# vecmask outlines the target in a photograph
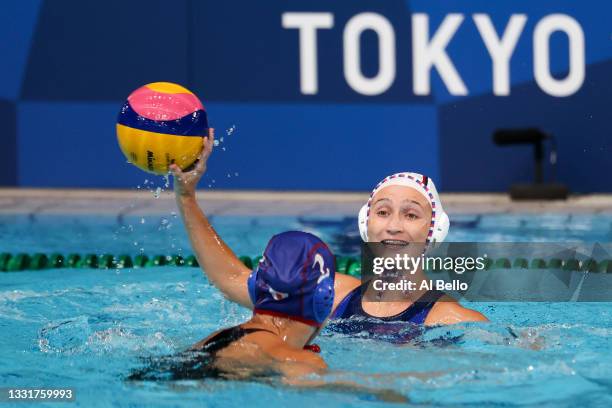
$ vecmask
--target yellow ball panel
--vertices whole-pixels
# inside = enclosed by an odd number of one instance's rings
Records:
[[[192,92],[185,88],[177,84],[166,82],[157,82],[151,83],[146,85],[146,87],[154,91],[166,93],[171,94],[182,93],[193,94]]]
[[[195,162],[203,147],[203,140],[201,137],[173,135],[156,133],[132,128],[119,124],[118,123],[116,128],[118,141],[121,149],[128,161],[145,171],[156,174],[161,175],[167,174],[171,163],[176,163],[181,169],[185,169]]]

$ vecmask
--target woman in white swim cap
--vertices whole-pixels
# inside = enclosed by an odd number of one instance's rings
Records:
[[[365,242],[381,242],[387,247],[399,249],[413,243],[423,243],[423,248],[431,242],[442,242],[448,233],[449,219],[443,208],[436,188],[432,180],[420,173],[395,173],[382,180],[373,190],[367,202],[360,210],[358,219],[361,238]],[[339,299],[332,317],[345,319],[357,316],[382,320],[386,323],[393,322],[403,322],[415,325],[433,325],[488,320],[481,313],[463,307],[459,303],[442,292],[435,290],[416,291],[398,297],[398,291],[381,291],[371,298],[373,287],[367,283],[346,275],[338,274],[336,294]],[[390,334],[398,328],[387,324],[376,327],[376,322],[361,319],[367,323],[342,325],[339,330],[345,332],[390,332],[385,334]],[[411,279],[416,282],[425,279],[422,268],[418,269]]]

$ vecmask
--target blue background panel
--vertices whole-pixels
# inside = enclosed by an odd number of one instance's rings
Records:
[[[296,104],[292,105],[211,103],[206,106],[218,139],[224,138],[211,158],[208,174],[201,184],[211,183],[220,188],[324,190],[366,190],[390,172],[419,169],[434,178],[439,178],[436,107],[401,105],[326,105]],[[18,106],[19,184],[37,187],[52,185],[60,187],[119,187],[132,188],[153,177],[127,163],[117,144],[114,125],[121,103],[59,103],[27,102]],[[367,165],[373,161],[378,164],[374,170]],[[233,125],[237,128],[230,136],[227,132]],[[410,132],[400,132],[409,124]]]
[[[445,16],[450,13],[460,13],[464,15],[464,20],[450,42],[446,50],[469,91],[470,96],[492,93],[492,61],[472,17],[476,13],[488,14],[499,37],[503,34],[512,14],[526,14],[527,20],[510,61],[510,80],[512,85],[533,81],[533,39],[534,29],[538,22],[547,16],[558,13],[570,16],[580,24],[585,36],[585,55],[586,65],[612,59],[612,48],[610,44],[610,28],[609,17],[612,13],[612,3],[592,1],[580,2],[572,0],[546,1],[515,0],[509,1],[469,0],[446,0],[442,1],[416,0],[408,2],[413,12],[425,13],[429,16],[431,37],[439,27]],[[554,76],[560,78],[565,77],[568,67],[567,37],[564,33],[556,32],[550,38],[550,69]],[[443,102],[463,98],[450,95],[435,69],[432,76],[432,89],[438,102]]]
[[[0,131],[7,156],[0,166],[0,185],[32,187],[133,187],[153,177],[126,163],[117,145],[114,128],[118,111],[129,93],[148,82],[169,81],[184,85],[201,97],[218,136],[225,139],[213,157],[203,185],[234,189],[321,190],[366,190],[390,172],[412,170],[429,174],[444,191],[505,191],[511,183],[530,181],[534,173],[530,147],[496,147],[490,137],[497,128],[538,127],[557,136],[559,146],[558,179],[576,192],[612,192],[612,183],[603,175],[612,174],[609,145],[612,129],[609,118],[612,95],[612,52],[609,19],[612,3],[595,1],[459,0],[358,0],[352,1],[296,0],[256,2],[245,0],[114,0],[83,2],[64,0],[6,1],[0,21],[0,45],[5,63],[0,65]],[[538,87],[533,74],[533,32],[538,21],[554,13],[565,13],[579,23],[585,39],[585,81],[576,94],[553,98]],[[376,13],[389,21],[395,33],[396,79],[385,93],[372,96],[362,95],[350,87],[344,75],[344,28],[350,19],[363,12]],[[465,18],[446,50],[469,91],[468,96],[451,96],[434,68],[431,72],[431,94],[421,97],[413,94],[412,15],[418,12],[429,16],[431,37],[449,13],[462,13]],[[513,14],[527,14],[527,22],[510,61],[510,96],[492,96],[492,62],[472,17],[474,13],[487,13],[500,35]],[[333,14],[334,28],[318,30],[318,95],[303,95],[300,90],[299,35],[297,29],[283,29],[281,21],[284,12],[323,12]],[[553,77],[564,78],[568,68],[567,37],[559,31],[550,37],[550,66]],[[360,36],[361,70],[367,78],[378,72],[378,39],[372,30]],[[231,136],[222,134],[233,125],[237,129]]]
[[[18,98],[25,68],[27,62],[34,30],[42,0],[21,0],[19,1],[3,1],[0,16],[0,53],[3,61],[0,65],[0,72],[2,80],[0,80],[0,98],[6,98],[12,100]]]
[[[612,122],[609,117],[612,104],[612,84],[610,77],[612,62],[604,62],[589,66],[586,73],[589,80],[573,98],[556,98],[543,95],[533,83],[513,87],[514,98],[499,98],[492,95],[479,96],[449,103],[441,107],[439,112],[442,179],[447,190],[478,191],[504,191],[511,183],[533,181],[533,150],[531,146],[495,146],[492,141],[492,133],[499,128],[538,127],[557,138],[558,148],[558,179],[568,184],[573,192],[608,192],[612,190],[610,150],[610,138],[612,134]],[[467,121],[465,116],[470,116],[475,120]]]
[[[187,27],[188,12],[185,1],[175,0],[128,0],[80,1],[59,0],[44,2],[34,37],[20,98],[28,100],[84,100],[91,101],[122,100],[133,90],[146,83],[163,80],[186,84],[188,80],[188,51],[189,41]]]
[[[17,142],[16,113],[15,104],[9,101],[0,100],[0,138],[2,149],[2,160],[0,160],[0,186],[3,185],[13,186],[17,184]]]
[[[432,98],[413,95],[411,91],[412,65],[410,49],[411,45],[410,11],[403,0],[387,0],[383,1],[355,0],[348,2],[331,2],[327,0],[300,1],[238,2],[234,8],[227,3],[197,1],[193,3],[194,33],[194,87],[205,91],[209,99],[226,101],[231,100],[236,101],[236,95],[240,95],[239,101],[346,102],[390,103],[407,102],[431,102]],[[351,89],[344,78],[343,45],[343,34],[347,21],[362,12],[373,12],[384,16],[394,26],[396,45],[396,78],[390,89],[375,98],[361,95]],[[330,29],[317,30],[318,68],[319,92],[315,95],[302,95],[299,88],[299,30],[282,28],[281,19],[284,12],[325,12],[333,14],[334,26]],[[362,67],[364,75],[371,77],[378,73],[378,40],[372,31],[365,31],[361,37]]]
[[[211,162],[211,176],[217,173],[216,182],[218,187],[255,189],[340,190],[345,191],[366,190],[390,173],[418,169],[434,178],[439,175],[438,161],[437,120],[435,107],[403,105],[327,105],[299,104],[295,105],[267,104],[258,105],[240,104],[208,104],[208,109],[219,138],[231,125],[236,125],[236,133],[225,137],[227,152],[218,149],[216,159],[222,163]],[[229,180],[226,175],[237,171],[240,177]]]
[[[79,103],[41,102],[21,102],[17,109],[18,133],[18,184],[33,187],[55,186],[60,187],[134,187],[143,182],[145,173],[133,166],[127,164],[116,140],[115,125],[121,103]]]

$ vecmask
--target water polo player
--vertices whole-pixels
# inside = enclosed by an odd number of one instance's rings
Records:
[[[200,341],[178,356],[167,357],[153,362],[151,366],[130,375],[129,380],[174,380],[212,378],[225,379],[250,379],[278,375],[288,381],[313,373],[322,373],[327,367],[321,356],[303,348],[318,334],[320,328],[332,310],[335,278],[334,256],[325,244],[313,234],[291,231],[276,235],[269,242],[262,258],[248,278],[248,293],[254,312],[250,320],[237,326],[221,330]]]
[[[405,242],[417,242],[442,241],[447,234],[449,222],[440,202],[438,194],[432,181],[421,175],[413,173],[402,173],[411,177],[390,176],[377,185],[364,208],[360,211],[359,226],[362,238],[366,241],[383,241],[400,245]],[[214,137],[212,131],[207,139],[201,156],[194,169],[183,172],[176,164],[170,167],[175,179],[174,186],[177,204],[179,208],[194,251],[200,264],[211,282],[229,299],[249,308],[253,308],[247,289],[247,281],[250,271],[224,242],[211,225],[196,200],[195,188],[206,169],[206,162],[212,152]],[[344,318],[356,316],[373,317],[379,320],[420,325],[432,325],[487,320],[480,312],[465,308],[449,297],[434,291],[424,293],[422,298],[416,300],[408,298],[398,302],[364,302],[361,295],[361,280],[339,272],[336,276],[333,318]]]
[[[352,287],[346,295],[339,294],[337,304],[332,315],[332,319],[346,319],[358,316],[365,319],[343,320],[332,326],[333,329],[348,333],[368,332],[374,334],[390,335],[404,339],[409,338],[420,332],[419,328],[425,325],[441,325],[472,321],[487,321],[486,317],[476,311],[465,308],[453,299],[442,292],[435,290],[401,292],[385,290],[377,292],[372,285],[349,276],[338,274],[337,292],[345,293],[345,287]],[[360,235],[364,242],[381,242],[386,247],[398,251],[412,243],[422,243],[421,250],[431,242],[440,242],[445,239],[449,228],[449,219],[443,208],[435,185],[431,179],[418,173],[398,173],[386,177],[373,189],[367,202],[360,210],[358,218]],[[416,282],[426,279],[421,267],[417,269],[410,279]],[[405,330],[396,325],[402,323],[411,323]],[[398,336],[398,331],[403,334]]]

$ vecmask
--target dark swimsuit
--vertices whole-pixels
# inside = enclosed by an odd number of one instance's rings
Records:
[[[197,349],[189,349],[177,355],[161,357],[151,361],[150,366],[146,368],[133,373],[127,379],[139,381],[147,380],[151,381],[168,380],[188,380],[208,378],[225,379],[227,373],[216,367],[215,362],[217,353],[236,341],[249,334],[262,331],[274,333],[268,330],[257,328],[243,328],[240,326],[235,326],[221,331],[212,337]]]
[[[361,286],[354,289],[342,300],[332,315],[328,328],[333,331],[351,335],[361,335],[365,337],[385,340],[395,343],[404,343],[413,339],[423,333],[425,320],[431,309],[444,293],[436,290],[427,291],[416,301],[405,310],[394,316],[381,317],[371,316],[362,309],[362,295],[369,282],[365,282]]]

